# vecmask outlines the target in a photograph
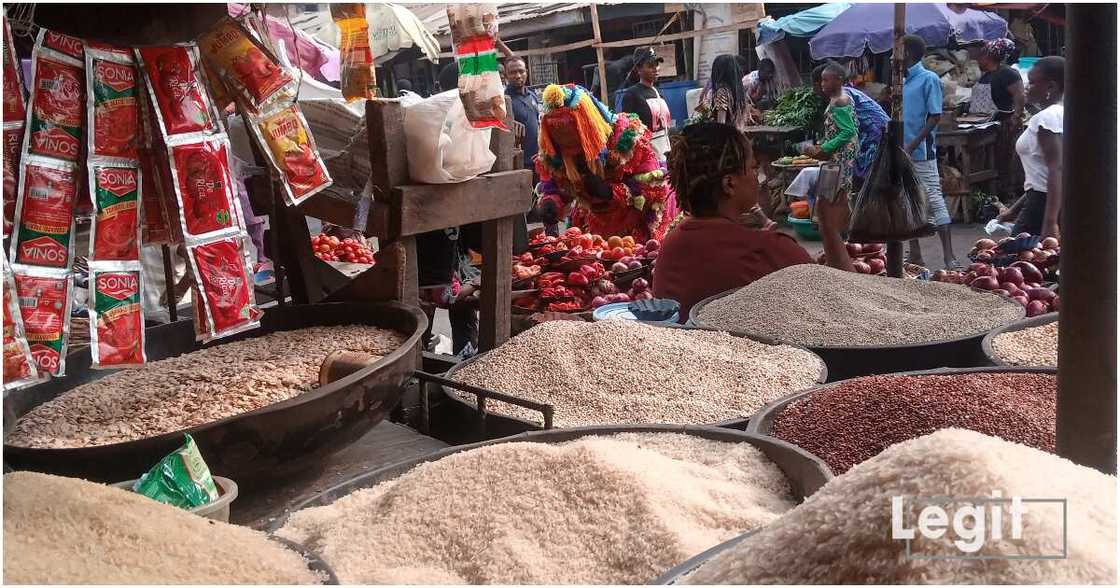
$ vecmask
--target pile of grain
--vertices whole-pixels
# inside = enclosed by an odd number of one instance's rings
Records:
[[[6,583],[25,584],[316,584],[324,580],[308,568],[304,557],[257,531],[204,518],[128,491],[81,480],[19,471],[3,476],[4,550],[3,575]]]
[[[971,431],[949,429],[896,445],[833,480],[798,507],[684,578],[690,584],[1116,584],[1116,478],[1049,454]],[[995,490],[1005,497],[1068,499],[1067,528],[1063,529],[1060,503],[1025,503],[1021,540],[1012,539],[1010,504],[1002,503],[1002,540],[989,539],[974,556],[1061,555],[1064,534],[1068,540],[1068,558],[1044,560],[970,559],[907,559],[905,541],[892,539],[891,497],[904,497],[903,522],[912,530],[921,507],[915,497],[990,497]],[[911,544],[912,553],[920,555],[964,555],[952,542],[960,538],[950,529],[938,540],[918,536]],[[956,505],[948,507],[950,526]]]
[[[835,474],[840,474],[896,443],[952,427],[966,428],[1049,452],[1055,451],[1057,377],[1047,374],[1025,373],[973,373],[954,375],[903,376],[886,375],[858,378],[813,393],[789,405],[776,417],[770,434],[798,446],[823,459]]]
[[[759,451],[747,443],[727,443],[668,433],[640,433],[586,438],[556,445],[525,442],[498,444],[463,452],[420,466],[394,480],[351,494],[332,504],[295,513],[278,534],[306,545],[331,565],[342,583],[395,584],[614,584],[647,582],[687,558],[740,533],[767,524],[795,505],[783,473]]]
[[[631,423],[703,424],[749,416],[771,401],[817,383],[824,364],[812,353],[785,345],[767,345],[725,333],[657,327],[632,321],[611,320],[595,323],[564,321],[545,322],[515,337],[491,353],[456,372],[454,378],[465,383],[554,406],[556,426]],[[541,422],[540,413],[492,400],[486,408],[496,413]]]
[[[1056,367],[1058,358],[1058,321],[1043,325],[1009,332],[1001,333],[992,338],[992,349],[997,358],[1006,364],[1018,366]]]
[[[1023,317],[1024,311],[1020,305],[990,293],[976,291],[954,284],[903,279],[890,279],[842,271],[816,264],[799,264],[773,273],[705,306],[696,321],[704,326],[763,335],[798,345],[854,347],[923,343],[979,335]]]
[[[330,351],[339,349],[385,355],[400,347],[406,338],[398,332],[362,325],[314,328],[277,332],[241,341],[227,343],[151,363],[140,368],[116,372],[66,392],[21,417],[5,440],[10,445],[39,448],[66,448],[94,446],[130,441],[182,430],[260,408],[304,394],[317,383],[320,364]]]

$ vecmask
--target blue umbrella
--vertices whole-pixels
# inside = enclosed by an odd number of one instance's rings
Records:
[[[837,2],[831,2],[822,5],[782,17],[776,20],[767,19],[758,23],[759,44],[766,44],[783,39],[788,34],[797,37],[810,37],[842,13],[851,7],[851,3]]]
[[[855,4],[822,28],[809,42],[811,55],[815,61],[828,58],[859,57],[867,50],[877,54],[889,51],[893,48],[894,5],[889,3],[879,4]],[[943,3],[917,3],[906,5],[906,33],[920,35],[930,47],[947,47],[951,39],[961,43],[997,39],[1007,35],[1007,22],[995,13],[970,9],[954,9]]]

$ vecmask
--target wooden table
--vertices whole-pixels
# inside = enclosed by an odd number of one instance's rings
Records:
[[[938,152],[946,155],[946,162],[955,167],[961,172],[964,191],[969,194],[979,185],[983,184],[985,189],[990,190],[990,182],[998,176],[995,164],[995,150],[999,122],[994,125],[983,128],[937,130],[937,142]]]

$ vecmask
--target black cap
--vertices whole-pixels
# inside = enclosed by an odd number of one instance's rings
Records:
[[[664,59],[657,55],[656,51],[651,47],[640,47],[636,48],[633,55],[634,59],[634,66],[637,67],[649,62],[654,61],[659,63],[663,63]]]

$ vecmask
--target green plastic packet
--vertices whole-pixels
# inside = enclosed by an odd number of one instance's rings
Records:
[[[191,435],[186,435],[186,443],[174,452],[166,456],[133,485],[133,491],[161,502],[188,509],[207,504],[219,497],[219,493],[208,467],[202,457]]]

